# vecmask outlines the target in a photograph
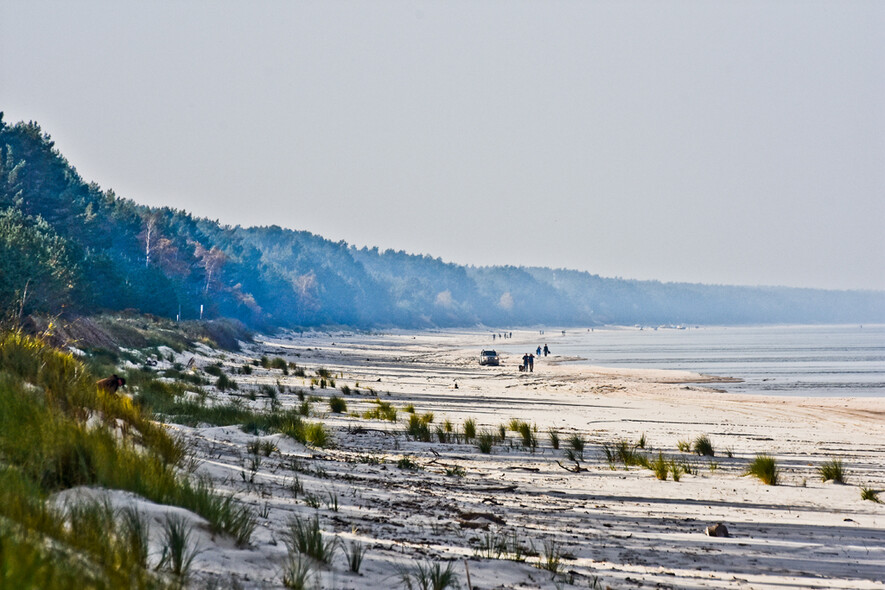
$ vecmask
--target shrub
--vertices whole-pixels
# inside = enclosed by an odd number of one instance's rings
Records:
[[[694,441],[692,445],[692,451],[698,455],[705,456],[715,456],[714,450],[711,442],[707,435],[699,435]]]
[[[774,458],[766,454],[758,454],[749,466],[746,474],[754,476],[767,485],[777,485],[779,473],[776,461]]]
[[[681,452],[687,453],[691,452],[691,443],[687,441],[681,440],[677,440],[677,449]]]
[[[843,468],[842,461],[837,459],[831,459],[820,466],[817,470],[822,481],[832,480],[839,483],[845,483],[844,477],[845,475]]]
[[[334,413],[344,413],[347,409],[347,405],[345,400],[337,396],[332,396],[329,401],[330,410]]]

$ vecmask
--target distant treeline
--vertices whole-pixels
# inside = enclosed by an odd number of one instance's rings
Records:
[[[232,317],[258,329],[339,325],[358,327],[502,326],[628,324],[701,324],[885,322],[885,292],[713,286],[610,279],[572,270],[516,267],[474,267],[445,263],[441,259],[388,250],[360,249],[306,232],[272,227],[248,228],[226,226],[171,208],[149,208],[84,182],[36,123],[5,124],[0,112],[0,306],[7,320],[34,314],[83,314],[128,309],[171,318],[196,319],[202,305],[204,318]]]

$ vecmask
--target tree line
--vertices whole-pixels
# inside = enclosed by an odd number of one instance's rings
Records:
[[[408,327],[636,324],[694,324],[880,322],[885,320],[885,293],[877,292],[717,286],[612,279],[574,270],[504,266],[478,267],[452,264],[430,256],[355,247],[306,232],[281,228],[228,226],[169,207],[153,208],[135,203],[93,183],[86,183],[36,122],[7,124],[0,112],[0,310],[7,321],[18,321],[29,314],[82,314],[131,309],[143,313],[186,320],[231,316],[256,329],[339,325],[357,327]]]

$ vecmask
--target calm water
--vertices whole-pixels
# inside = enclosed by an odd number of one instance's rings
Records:
[[[560,331],[547,330],[538,344],[547,343],[555,354],[583,357],[588,364],[615,367],[678,369],[712,375],[741,378],[744,382],[715,385],[732,392],[779,395],[824,396],[885,396],[885,326],[855,326],[704,327],[685,329],[620,329],[570,330],[563,336]]]

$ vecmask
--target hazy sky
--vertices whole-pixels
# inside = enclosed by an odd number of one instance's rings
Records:
[[[482,1],[464,2],[170,2],[1,0],[0,5],[0,106],[8,123],[36,119],[84,178],[143,204],[177,207],[233,225],[280,225],[355,244],[425,253],[458,263],[532,265],[574,268],[607,276],[711,283],[885,289],[885,2],[621,2]]]

